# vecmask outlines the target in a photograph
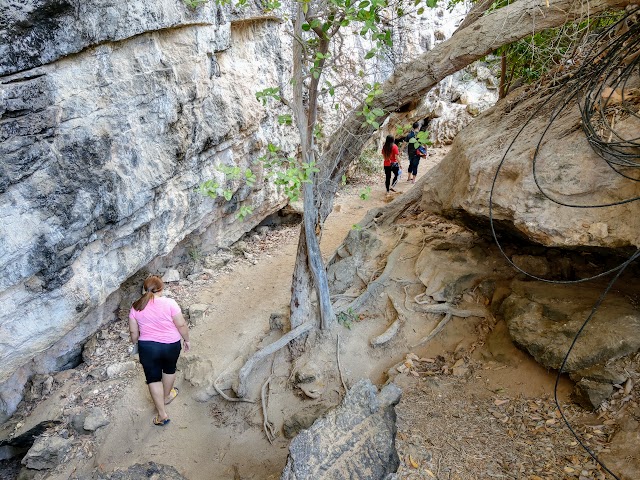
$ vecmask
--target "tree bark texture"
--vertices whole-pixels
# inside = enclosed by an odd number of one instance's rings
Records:
[[[306,242],[305,229],[301,227],[292,281],[290,307],[290,318],[291,330],[306,322],[311,322],[311,317],[317,314],[311,303],[313,288],[313,282],[310,269],[308,268],[307,247]]]
[[[320,231],[316,197],[318,176],[312,173],[309,179],[311,183],[305,183],[303,187],[304,210],[303,215],[303,233],[300,238],[292,285],[291,316],[292,328],[308,320],[302,317],[312,313],[309,280],[312,279],[318,297],[320,316],[320,328],[327,329],[334,323],[335,317],[330,299],[328,281],[319,243]],[[309,95],[308,107],[304,108],[303,93],[304,87],[302,65],[302,24],[306,21],[302,4],[298,4],[294,30],[294,34],[297,38],[294,42],[294,66],[293,70],[294,84],[293,92],[294,98],[293,104],[296,123],[300,136],[302,162],[311,164],[314,160],[314,138],[313,131],[316,124],[319,78],[311,78],[308,89]],[[329,47],[329,40],[321,39],[318,48],[319,53],[326,54]],[[308,292],[295,291],[300,287],[305,288]],[[320,60],[319,69],[324,64],[324,60]],[[303,307],[297,311],[303,301]],[[306,298],[301,297],[307,293]]]

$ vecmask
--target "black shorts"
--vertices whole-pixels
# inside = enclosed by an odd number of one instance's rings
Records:
[[[181,349],[181,341],[169,344],[151,341],[138,341],[139,358],[145,374],[147,384],[162,381],[162,373],[169,374],[174,374],[176,371],[176,365]]]

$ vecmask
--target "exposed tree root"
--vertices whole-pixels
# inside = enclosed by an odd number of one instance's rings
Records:
[[[369,280],[366,279],[360,271],[359,268],[356,268],[356,274],[360,279],[363,283],[366,288],[367,284],[368,286]]]
[[[351,311],[356,312],[369,300],[378,296],[386,284],[402,250],[398,245],[388,256],[387,262],[382,274],[375,280],[369,283],[365,291],[361,294],[345,308],[341,311]]]
[[[420,250],[416,254],[404,257],[400,260],[406,260],[414,258],[420,256],[426,245],[429,241],[435,238],[435,235],[425,235],[422,240]]]
[[[449,304],[443,303],[445,304],[424,305],[419,307],[417,311],[436,314],[445,314],[445,316],[431,332],[411,347],[412,348],[422,345],[436,336],[454,316],[462,318],[475,317],[485,318],[488,314],[484,308],[472,310],[465,310],[457,309]]]
[[[404,289],[405,294],[404,303],[404,307],[409,311],[415,312],[414,311],[407,303],[408,297],[408,290],[407,292],[408,287],[412,284],[407,284],[409,285],[405,285],[403,289]]]
[[[477,309],[469,310],[462,310],[446,303],[441,303],[439,304],[427,305],[419,306],[416,311],[424,313],[445,314],[449,314],[461,318],[474,317],[487,318],[487,310],[481,307]]]
[[[421,301],[423,300],[419,300],[419,298],[424,296],[425,297],[427,296],[426,291],[424,292],[419,294],[414,297],[414,301],[415,303],[420,305],[427,304],[431,304],[431,301],[427,299],[428,300]]]
[[[336,348],[337,366],[339,373],[340,379],[346,395],[348,390],[345,382],[341,366],[340,359],[340,336],[341,335],[337,334]]]
[[[399,331],[400,327],[400,320],[396,319],[385,331],[385,332],[375,338],[371,339],[370,344],[372,347],[376,347],[383,346],[395,337]]]
[[[314,325],[310,322],[300,325],[281,337],[281,338],[264,348],[254,353],[240,370],[238,376],[238,387],[236,392],[239,398],[243,398],[247,396],[248,392],[248,377],[253,369],[262,359],[284,347],[293,340],[311,330]]]
[[[378,347],[384,345],[393,339],[399,332],[402,321],[402,315],[397,305],[392,296],[388,295],[388,299],[392,307],[396,313],[396,318],[382,334],[370,340],[370,345],[373,347]]]
[[[422,197],[423,190],[420,186],[428,176],[423,176],[414,187],[390,203],[382,207],[370,211],[359,224],[364,228],[369,228],[374,225],[388,225],[392,223],[409,208],[420,201]]]
[[[231,397],[230,397],[223,392],[217,384],[217,383],[224,373],[223,371],[213,382],[213,386],[217,393],[224,399],[231,402],[239,402],[256,403],[252,400],[243,398]]]
[[[427,336],[423,338],[415,344],[410,347],[414,348],[423,344],[429,341],[437,335],[446,325],[454,316],[448,312],[445,316],[431,332]]]
[[[273,376],[273,374],[267,378],[261,389],[262,412],[263,414],[263,429],[268,441],[272,444],[276,436],[276,433],[273,424],[268,419],[268,394],[269,396],[268,388]]]

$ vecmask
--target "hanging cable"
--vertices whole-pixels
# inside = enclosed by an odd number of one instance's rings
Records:
[[[639,200],[638,196],[621,200],[590,204],[571,204],[554,197],[544,190],[539,180],[537,167],[541,146],[550,128],[566,107],[577,102],[582,120],[582,127],[593,150],[618,174],[631,181],[640,181],[631,171],[640,167],[640,137],[625,138],[625,134],[615,127],[615,117],[619,115],[618,122],[630,117],[640,118],[635,100],[640,100],[640,88],[631,88],[630,81],[640,79],[640,24],[637,19],[640,8],[635,8],[617,22],[598,34],[598,38],[586,55],[582,65],[561,88],[557,88],[534,111],[512,139],[498,165],[492,183],[489,198],[489,219],[493,239],[504,258],[518,271],[538,281],[561,284],[576,284],[615,274],[592,308],[591,312],[577,332],[562,362],[557,374],[554,389],[554,399],[561,416],[569,430],[584,449],[604,470],[618,480],[618,476],[609,469],[584,442],[571,426],[560,405],[558,398],[558,384],[571,353],[581,334],[598,310],[611,288],[627,267],[640,256],[640,250],[636,250],[630,257],[619,265],[602,273],[583,279],[562,281],[547,279],[531,274],[519,267],[509,258],[499,240],[495,228],[493,197],[500,173],[515,143],[537,115],[550,106],[555,105],[553,112],[537,143],[532,162],[532,172],[535,184],[544,197],[559,205],[575,208],[602,208],[627,204]]]

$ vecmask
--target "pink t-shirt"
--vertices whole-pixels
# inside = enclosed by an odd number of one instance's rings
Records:
[[[181,335],[174,323],[172,317],[182,312],[180,308],[175,300],[166,297],[156,296],[150,300],[142,311],[137,311],[133,308],[131,308],[129,317],[137,321],[140,333],[139,340],[148,341],[153,341],[161,343],[173,343],[181,340]]]

